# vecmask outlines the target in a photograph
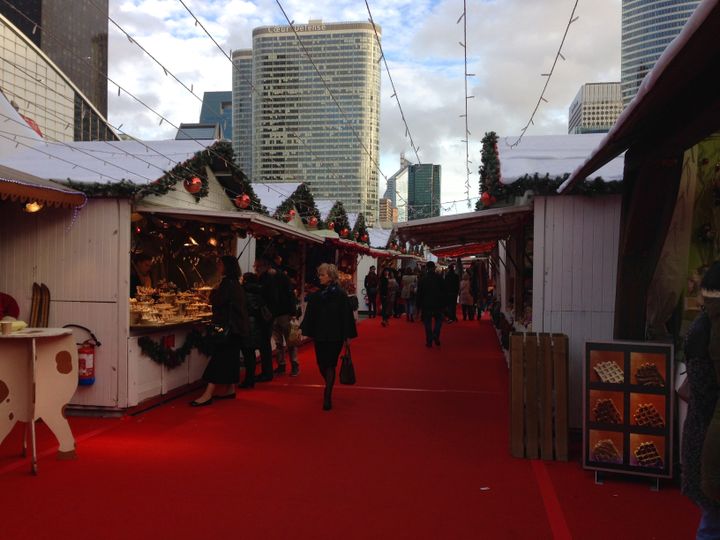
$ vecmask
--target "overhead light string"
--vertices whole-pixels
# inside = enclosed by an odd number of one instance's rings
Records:
[[[471,209],[471,199],[470,195],[471,185],[470,179],[471,173],[471,165],[469,143],[471,133],[469,129],[468,106],[469,100],[475,97],[468,94],[468,78],[476,75],[468,72],[468,56],[467,51],[468,47],[467,34],[467,5],[466,0],[463,0],[463,11],[457,23],[463,22],[463,40],[460,44],[463,49],[464,61],[464,114],[460,115],[464,120],[465,135],[462,141],[465,145],[466,163],[465,162],[466,175],[465,188],[467,207]]]
[[[527,123],[521,131],[520,135],[514,143],[510,144],[505,140],[506,144],[512,148],[518,146],[531,125],[534,125],[534,118],[541,104],[549,101],[544,97],[559,59],[566,60],[565,56],[561,53],[571,25],[579,19],[575,15],[579,0],[575,0],[573,8],[562,38],[560,45],[556,54],[550,71],[546,73],[542,73],[541,76],[546,78],[543,88],[540,95]]]

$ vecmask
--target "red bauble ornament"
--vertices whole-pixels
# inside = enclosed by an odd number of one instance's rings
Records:
[[[202,188],[202,180],[197,177],[192,177],[192,178],[184,180],[183,185],[186,190],[187,191],[192,194],[197,194]]]
[[[308,225],[312,227],[317,227],[318,223],[318,218],[314,216],[311,216],[308,220]]]
[[[251,202],[251,198],[246,194],[242,194],[237,196],[234,201],[236,206],[242,209],[246,209],[250,206]]]
[[[491,197],[490,193],[486,191],[481,196],[481,201],[484,207],[485,206],[489,206],[491,203]]]
[[[494,205],[497,201],[496,197],[495,196],[491,196],[490,203],[490,205]]]
[[[340,233],[342,237],[347,237],[349,234],[349,230],[347,228],[343,228]]]
[[[363,234],[361,238],[362,242],[368,243],[369,238],[367,234]]]
[[[296,214],[296,211],[293,209],[291,209],[286,216],[285,220],[287,221],[285,222],[289,222],[293,220]]]
[[[329,222],[328,227],[329,230],[334,230],[335,226],[335,223],[333,222]]]

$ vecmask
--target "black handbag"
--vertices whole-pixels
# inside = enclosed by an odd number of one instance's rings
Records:
[[[230,335],[229,325],[224,326],[217,324],[212,324],[207,327],[205,338],[208,350],[211,354],[218,348],[228,343]]]
[[[354,367],[351,356],[349,342],[346,341],[345,346],[345,351],[341,358],[341,365],[339,378],[341,384],[349,385],[353,385],[356,383],[356,379]]]

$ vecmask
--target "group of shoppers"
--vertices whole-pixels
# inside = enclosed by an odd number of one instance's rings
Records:
[[[215,399],[230,399],[235,397],[236,386],[249,389],[259,382],[266,382],[287,371],[286,352],[291,364],[290,376],[298,376],[297,344],[290,342],[292,320],[300,316],[297,297],[287,275],[267,258],[256,259],[253,272],[241,275],[237,258],[223,255],[218,261],[219,284],[211,293],[212,321],[220,334],[203,376],[207,385],[202,395],[189,404],[195,407],[210,405]],[[301,328],[304,335],[314,339],[318,365],[326,384],[323,406],[325,410],[330,410],[335,370],[343,344],[350,338],[356,337],[355,322],[349,297],[339,285],[337,267],[323,263],[318,269],[320,290],[308,298],[308,304]],[[271,338],[276,342],[277,368],[273,371]],[[240,385],[240,356],[241,352],[245,369],[245,378]],[[256,351],[260,355],[261,373],[256,377]]]
[[[380,303],[380,313],[382,318],[381,325],[388,326],[391,318],[401,318],[403,311],[408,322],[414,322],[416,314],[416,300],[418,277],[416,269],[407,267],[404,271],[387,267],[382,269],[381,275],[377,274],[375,266],[371,266],[364,280],[364,285],[367,298],[368,318],[376,318],[378,310],[378,299]]]

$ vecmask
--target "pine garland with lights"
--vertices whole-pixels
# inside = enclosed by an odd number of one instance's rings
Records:
[[[347,230],[349,235],[350,229],[350,225],[347,213],[342,202],[338,200],[333,206],[330,211],[327,219],[328,227],[333,224],[332,230],[342,235],[342,230]]]
[[[358,217],[354,226],[352,230],[352,238],[357,242],[365,244],[369,244],[369,235],[366,224],[366,221],[363,213],[359,213]]]
[[[318,220],[317,224],[318,228],[322,226],[321,214],[316,204],[313,196],[307,184],[302,182],[297,188],[275,211],[273,215],[275,219],[285,221],[291,209],[295,209],[304,222],[307,223],[310,218],[314,218]]]
[[[185,341],[182,346],[175,349],[168,348],[161,342],[157,342],[147,336],[139,337],[138,342],[142,353],[150,358],[155,362],[170,369],[178,367],[184,363],[187,357],[193,349],[196,349],[204,355],[209,356],[212,352],[212,348],[204,336],[197,330],[192,330],[187,336]]]

